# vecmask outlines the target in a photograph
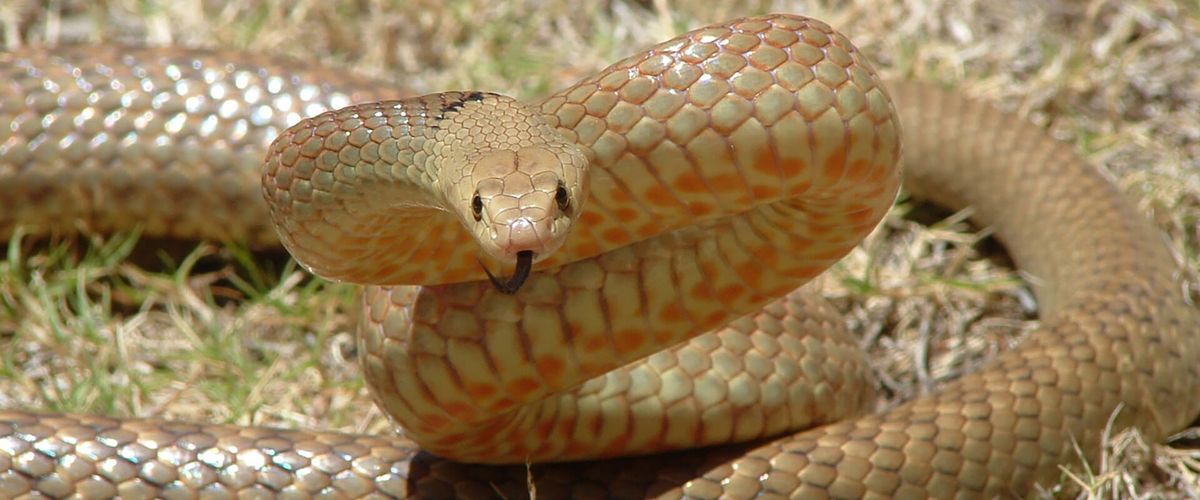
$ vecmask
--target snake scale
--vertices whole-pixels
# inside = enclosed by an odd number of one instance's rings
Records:
[[[931,85],[878,81],[871,66],[846,38],[818,20],[777,14],[707,26],[647,49],[532,105],[477,91],[398,99],[373,82],[248,54],[177,49],[79,47],[0,54],[0,185],[0,232],[7,239],[19,225],[39,233],[84,225],[100,233],[140,226],[149,235],[282,244],[309,270],[332,279],[365,283],[360,338],[363,368],[377,401],[404,430],[402,438],[0,410],[0,497],[63,497],[526,497],[944,497],[1022,496],[1059,477],[1059,464],[1073,463],[1075,443],[1094,462],[1109,417],[1156,440],[1183,427],[1200,411],[1200,317],[1179,291],[1177,267],[1161,237],[1096,170],[1031,124]],[[905,188],[948,208],[971,206],[978,222],[992,227],[1036,291],[1042,325],[1022,345],[939,390],[881,414],[858,416],[872,400],[863,357],[827,305],[795,289],[849,251],[883,217],[899,187],[902,134]],[[513,280],[486,279],[515,268]],[[750,440],[696,451],[687,447]]]

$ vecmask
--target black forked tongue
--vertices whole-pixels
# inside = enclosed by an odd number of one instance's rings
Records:
[[[517,258],[516,267],[512,276],[507,282],[502,282],[488,270],[486,266],[482,266],[489,279],[498,291],[507,294],[513,294],[522,286],[527,279],[531,271],[534,254],[533,250],[525,250],[517,252]]]

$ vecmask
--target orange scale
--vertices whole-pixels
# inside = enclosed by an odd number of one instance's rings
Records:
[[[678,204],[670,192],[664,187],[660,185],[655,185],[648,188],[644,194],[644,198],[652,204],[665,207],[670,207]]]
[[[741,297],[744,290],[744,288],[739,285],[729,285],[718,289],[714,295],[723,303],[729,303],[734,301]]]
[[[801,266],[789,270],[786,274],[791,277],[804,278],[811,278],[823,272],[825,268],[822,266]]]
[[[442,405],[444,411],[462,421],[469,421],[475,419],[475,413],[474,409],[464,403],[450,402]]]
[[[846,214],[848,219],[858,225],[874,218],[876,212],[869,207],[863,206],[857,206],[852,208],[850,213]]]
[[[751,187],[751,193],[754,198],[762,200],[765,199],[772,199],[778,197],[780,193],[778,186],[762,186],[760,185]]]
[[[751,165],[752,169],[757,172],[769,176],[773,176],[777,174],[776,165],[779,161],[770,148],[763,148],[758,154]]]
[[[583,340],[583,345],[582,345],[584,352],[589,353],[599,352],[607,346],[607,343],[606,339],[600,336],[589,336]]]
[[[546,257],[543,261],[534,264],[533,271],[542,271],[555,269],[562,266],[565,262],[569,262],[569,258],[572,254],[567,249],[561,249]]]
[[[496,413],[509,410],[518,404],[513,400],[508,398],[504,398],[497,401],[489,407]]]
[[[845,172],[846,162],[846,149],[837,149],[826,161],[823,167],[823,173],[825,177],[833,179],[841,178]]]
[[[597,364],[585,362],[580,362],[580,369],[582,373],[588,376],[594,376],[608,371],[612,368],[603,364]]]
[[[561,436],[570,436],[575,424],[575,419],[572,417],[566,416],[562,416],[558,419],[558,422],[554,431],[554,435]]]
[[[690,292],[693,297],[705,300],[711,300],[713,297],[712,291],[707,282],[701,282],[692,288]]]
[[[835,226],[820,224],[813,224],[808,227],[810,233],[816,236],[823,236],[835,232],[837,228],[833,227]]]
[[[435,250],[431,245],[421,245],[416,251],[410,255],[408,260],[414,262],[429,262],[434,255]]]
[[[638,215],[638,211],[625,207],[621,207],[613,210],[614,216],[619,220],[623,222],[628,222],[636,219]]]
[[[591,226],[597,225],[601,223],[604,219],[604,217],[593,211],[585,211],[580,217],[580,222],[586,225]]]
[[[798,176],[808,169],[807,163],[799,159],[782,159],[776,162],[781,174],[785,177],[789,177]]]
[[[382,276],[395,276],[400,274],[400,265],[392,260],[382,264],[377,269],[377,275]],[[424,271],[416,270],[409,274],[420,274],[423,278]]]
[[[591,239],[581,243],[577,247],[577,253],[582,256],[586,256],[597,255],[602,252],[601,246]]]
[[[537,368],[539,372],[543,377],[547,383],[553,386],[559,386],[561,381],[562,376],[565,370],[565,364],[560,357],[548,356],[542,356],[536,362]]]
[[[688,193],[702,193],[708,191],[708,187],[704,184],[703,180],[692,171],[686,171],[671,182],[674,188],[681,192]]]
[[[708,180],[713,187],[715,192],[730,193],[742,191],[743,182],[741,176],[735,173],[723,173],[710,176]]]
[[[655,334],[654,338],[657,345],[666,345],[673,344],[677,340],[677,336],[675,333],[664,331],[662,331]]]
[[[541,385],[536,381],[527,377],[523,377],[509,383],[507,386],[507,392],[515,397],[519,400],[524,401],[529,400],[529,395],[539,388]]]
[[[711,311],[708,315],[702,323],[702,324],[713,325],[717,325],[722,324],[729,321],[730,318],[727,317],[726,313],[719,311]]]
[[[450,420],[446,417],[442,415],[428,414],[417,416],[420,423],[420,428],[429,432],[437,432],[446,427],[450,424]]]
[[[641,238],[648,238],[656,235],[661,232],[660,227],[656,224],[652,223],[648,223],[637,228],[636,233]]]
[[[632,330],[625,330],[614,334],[614,343],[618,352],[623,354],[632,352],[640,348],[645,343],[646,339],[640,332]]]
[[[735,268],[735,272],[744,280],[752,284],[756,284],[760,282],[762,277],[762,267],[756,263],[748,263],[739,265]]]
[[[467,385],[467,393],[477,399],[490,398],[494,396],[498,389],[495,385],[488,383],[473,383]]]
[[[621,245],[629,242],[629,235],[624,231],[616,227],[612,227],[605,230],[601,235],[605,242],[611,245]]]
[[[535,431],[536,435],[540,437],[544,440],[548,438],[554,431],[554,423],[551,419],[540,423],[536,425]]]
[[[704,216],[712,214],[717,208],[712,204],[703,202],[691,202],[687,205],[692,214],[698,216]]]
[[[763,247],[752,251],[755,256],[758,263],[765,267],[773,267],[778,261],[778,253],[771,247]],[[793,253],[803,252],[811,245],[811,241],[805,240],[794,236],[793,242],[789,247]]]
[[[682,308],[676,301],[668,304],[660,311],[659,320],[664,322],[671,323],[682,321],[684,317]]]
[[[425,283],[430,282],[430,278],[424,270],[414,270],[404,274],[397,269],[395,275],[389,275],[390,278],[394,278],[403,283]]]
[[[472,268],[478,264],[478,261],[476,260],[476,256],[469,252],[465,253],[458,254],[458,266],[463,267]]]
[[[808,180],[796,182],[787,190],[786,196],[791,197],[802,195],[808,192],[811,188],[812,182]]]
[[[629,438],[627,433],[622,433],[615,437],[613,441],[607,445],[601,453],[605,456],[610,456],[622,454],[628,447]]]
[[[460,447],[472,448],[487,447],[500,440],[496,439],[500,436],[499,430],[496,425],[488,425],[481,428],[473,429],[472,432],[461,434],[465,438],[456,441],[464,445]]]
[[[454,445],[458,445],[466,441],[466,436],[460,433],[442,436],[441,436],[435,440],[435,443],[441,447],[446,447]]]

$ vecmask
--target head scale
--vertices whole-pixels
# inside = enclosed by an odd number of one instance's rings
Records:
[[[483,251],[496,260],[517,265],[517,276],[527,274],[532,263],[547,257],[562,245],[581,212],[587,196],[587,158],[578,146],[550,127],[540,113],[509,98],[492,94],[482,94],[482,99],[455,104],[444,118],[449,124],[441,126],[443,130],[454,135],[465,152],[456,158],[448,155],[442,174],[447,198],[468,230],[475,236]],[[457,131],[451,129],[455,124],[468,129]]]

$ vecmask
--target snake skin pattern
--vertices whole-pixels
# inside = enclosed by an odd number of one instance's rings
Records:
[[[523,110],[499,96],[464,93],[398,100],[373,82],[243,54],[163,49],[88,47],[0,54],[0,156],[0,237],[24,226],[36,233],[82,227],[102,233],[140,225],[148,235],[274,243],[274,224],[295,258],[317,274],[365,284],[359,351],[376,400],[404,429],[403,436],[369,436],[0,410],[0,497],[407,497],[514,498],[987,497],[1028,495],[1036,485],[1053,482],[1079,449],[1094,462],[1108,418],[1159,440],[1200,413],[1200,317],[1179,292],[1175,263],[1161,237],[1107,180],[1070,150],[1021,120],[929,85],[879,81],[850,41],[817,20],[778,14],[709,26],[643,51]],[[1020,347],[931,394],[880,414],[861,415],[873,399],[864,358],[828,304],[794,289],[840,258],[882,218],[897,190],[902,129],[905,188],[948,208],[973,207],[976,220],[993,228],[1037,293],[1041,325]],[[512,264],[506,249],[547,248],[518,294],[504,294],[487,282],[477,257],[493,270]],[[519,175],[487,190],[486,210],[474,210],[476,164]],[[548,152],[564,166],[586,157],[587,170],[524,171]],[[522,216],[536,236],[516,234],[489,249],[488,238]],[[548,241],[555,221],[560,217],[571,233],[561,242]],[[447,146],[471,142],[475,157]]]

